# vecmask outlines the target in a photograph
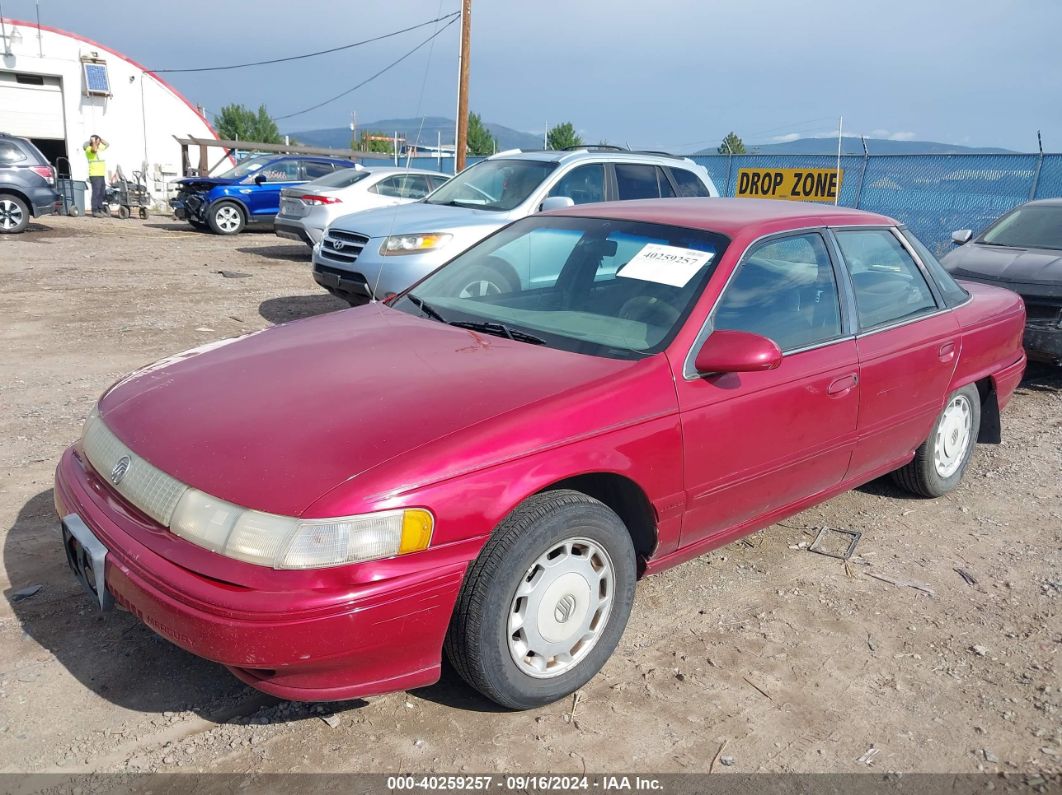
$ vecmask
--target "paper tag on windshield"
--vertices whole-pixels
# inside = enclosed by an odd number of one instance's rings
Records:
[[[647,244],[616,273],[617,277],[631,278],[668,285],[680,288],[685,286],[699,270],[713,259],[715,252],[706,252],[658,244]]]

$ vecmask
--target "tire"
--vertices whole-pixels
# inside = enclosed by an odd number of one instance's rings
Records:
[[[118,218],[122,220],[127,220],[130,216],[130,208],[124,205],[118,207]]]
[[[520,288],[519,279],[508,263],[500,258],[491,257],[487,260],[494,263],[494,267],[483,265],[476,265],[462,272],[462,283],[458,285],[457,292],[461,298],[471,298],[515,292]]]
[[[232,235],[239,234],[246,225],[246,219],[243,210],[238,204],[228,201],[222,201],[211,207],[208,212],[208,223],[212,232],[221,235]]]
[[[71,206],[67,211],[67,215],[70,217],[80,217],[80,211],[77,206]]]
[[[26,202],[16,195],[7,193],[0,193],[0,234],[15,234],[23,232],[29,224],[30,216],[30,211]]]
[[[916,451],[913,460],[893,473],[894,481],[906,490],[923,497],[939,497],[955,489],[959,484],[971,459],[980,426],[980,395],[975,385],[971,384],[949,395],[944,407],[934,424],[929,437]]]
[[[147,208],[141,206],[138,213],[140,220],[147,220],[148,214]]]
[[[604,504],[577,491],[561,490],[533,495],[502,521],[470,567],[457,602],[445,643],[447,655],[460,676],[472,687],[501,706],[513,709],[527,709],[554,702],[579,689],[598,672],[615,648],[627,624],[635,591],[636,561],[630,534],[620,518]],[[546,652],[561,650],[558,654],[533,654],[536,648]]]

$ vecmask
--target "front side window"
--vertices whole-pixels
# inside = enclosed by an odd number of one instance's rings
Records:
[[[396,309],[458,325],[475,325],[487,333],[531,335],[540,343],[564,350],[614,358],[636,358],[662,350],[681,328],[729,241],[724,236],[710,232],[657,224],[589,218],[533,216],[510,225],[455,258],[393,304]]]
[[[219,178],[239,179],[256,173],[264,166],[272,162],[273,156],[257,156],[242,160],[239,164],[232,168],[221,174]]]
[[[842,328],[838,290],[834,270],[823,239],[818,233],[767,240],[752,247],[743,258],[713,313],[713,328],[746,331],[772,339],[785,352],[823,343],[841,336]]]
[[[934,311],[936,303],[924,276],[914,261],[890,229],[871,229],[867,230],[837,230],[836,237],[851,276],[860,328],[866,330],[913,318]]]
[[[1062,206],[1040,205],[1028,205],[1016,209],[1004,216],[985,232],[977,242],[988,245],[1058,250],[1062,248]]]
[[[575,168],[561,178],[548,194],[552,197],[567,197],[572,199],[575,204],[580,204],[605,201],[605,172],[603,164],[589,164]]]
[[[495,211],[509,211],[523,203],[557,167],[557,163],[552,161],[522,160],[494,160],[490,159],[473,165],[454,177],[432,194],[426,201],[431,204],[456,206]]]
[[[255,174],[256,180],[260,175],[267,182],[292,182],[300,180],[299,165],[299,161],[295,160],[281,160],[269,163],[261,167]]]

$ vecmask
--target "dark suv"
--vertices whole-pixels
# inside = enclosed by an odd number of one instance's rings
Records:
[[[56,191],[56,175],[54,169],[36,146],[27,139],[0,132],[0,234],[20,233],[25,230],[31,218],[55,212],[59,197]]]

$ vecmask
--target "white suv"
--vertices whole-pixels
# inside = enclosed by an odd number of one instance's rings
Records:
[[[470,167],[420,201],[400,206],[369,210],[340,217],[331,223],[313,250],[314,277],[318,284],[353,305],[398,293],[462,251],[512,221],[540,211],[593,202],[655,198],[719,196],[705,169],[686,158],[653,152],[639,152],[601,146],[558,151],[502,152]],[[470,293],[506,292],[517,285],[480,281],[467,287]]]

